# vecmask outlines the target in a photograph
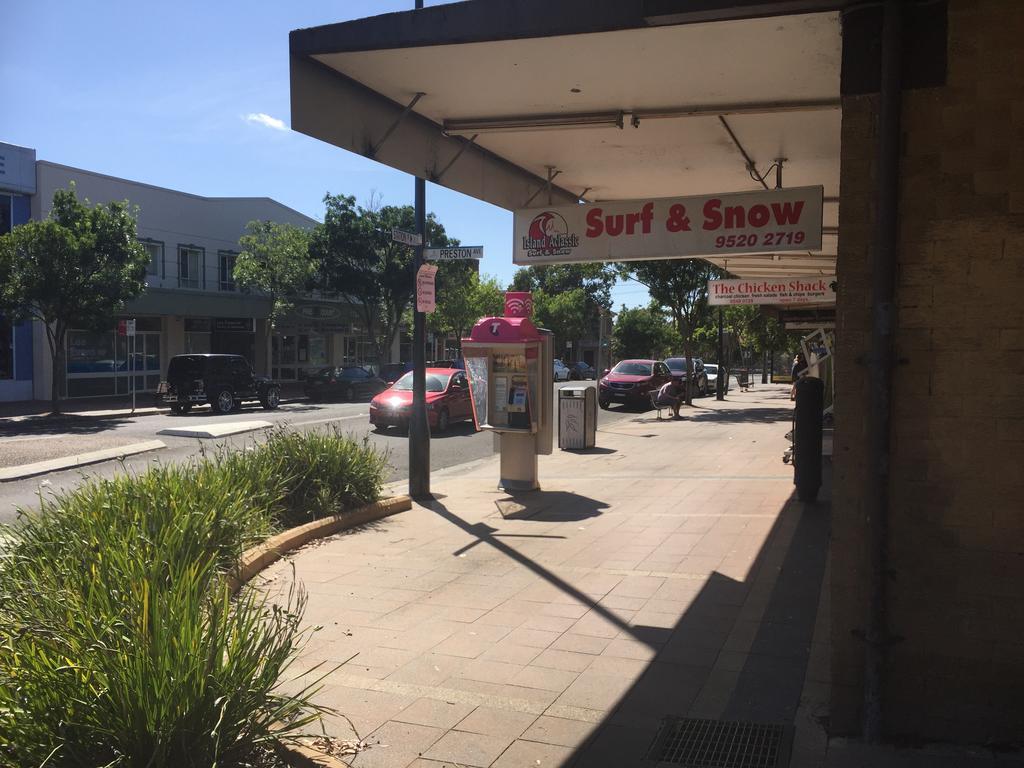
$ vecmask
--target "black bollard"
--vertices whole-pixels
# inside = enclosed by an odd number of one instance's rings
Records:
[[[815,501],[821,484],[822,466],[823,399],[824,391],[824,383],[821,379],[805,376],[796,381],[796,401],[794,415],[794,443],[793,450],[794,480],[797,490],[798,499],[803,502],[811,503]]]

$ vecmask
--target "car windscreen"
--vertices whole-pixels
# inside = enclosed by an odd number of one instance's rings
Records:
[[[196,356],[176,356],[170,360],[167,376],[169,380],[187,380],[201,378],[205,369],[204,362],[204,358]]]
[[[716,364],[705,364],[704,368],[706,372],[712,375],[717,374],[717,370],[718,368]]]
[[[678,371],[685,372],[687,369],[687,359],[685,358],[670,358],[665,360],[665,364],[673,371]]]
[[[426,392],[443,392],[446,388],[450,377],[436,374],[426,374]],[[408,372],[391,387],[396,390],[409,391],[413,390],[413,372]]]
[[[619,363],[612,369],[612,373],[627,375],[650,376],[652,371],[650,364],[634,362],[624,361]]]

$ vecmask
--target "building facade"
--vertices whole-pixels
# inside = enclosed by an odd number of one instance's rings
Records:
[[[30,217],[31,196],[35,193],[35,150],[0,143],[0,235],[10,232],[12,228],[28,221]],[[9,318],[0,314],[0,402],[32,399],[33,383],[33,334],[32,323]]]

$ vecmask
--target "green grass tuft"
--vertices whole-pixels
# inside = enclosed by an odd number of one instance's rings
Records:
[[[250,590],[231,601],[223,575],[235,565],[241,552],[280,526],[301,523],[379,498],[387,458],[369,446],[336,433],[288,433],[279,429],[245,452],[220,452],[184,465],[154,467],[143,473],[84,483],[79,489],[42,501],[40,511],[0,534],[8,537],[0,556],[0,763],[21,766],[115,766],[157,768],[246,765],[266,744],[294,735],[318,719],[321,710],[310,701],[311,686],[288,696],[279,691],[289,665],[305,639],[299,628],[305,595],[291,594],[285,607],[273,606]]]

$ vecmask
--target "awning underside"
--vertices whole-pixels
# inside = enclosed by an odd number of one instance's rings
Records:
[[[840,120],[839,85],[841,45],[838,13],[827,12],[520,39],[397,47],[374,50],[303,51],[292,39],[292,127],[298,130],[507,209],[553,204],[741,191],[763,187],[750,173],[764,174],[782,157],[782,186],[824,186],[824,244],[821,252],[734,256],[714,261],[741,278],[834,274],[838,229]],[[763,180],[770,189],[778,181],[773,170]]]

